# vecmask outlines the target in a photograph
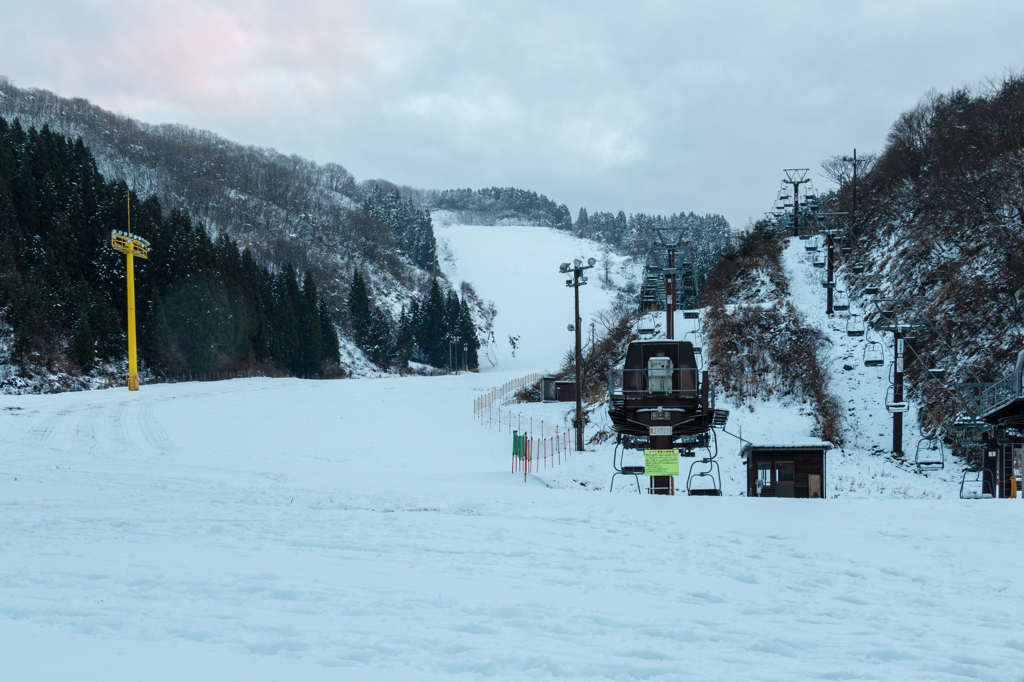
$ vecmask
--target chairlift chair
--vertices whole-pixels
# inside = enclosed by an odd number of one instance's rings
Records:
[[[876,296],[879,292],[879,287],[877,283],[869,283],[864,286],[862,290],[864,295]]]
[[[924,471],[944,469],[945,457],[944,446],[940,438],[929,438],[925,437],[918,441],[915,453],[915,465],[918,472]]]
[[[702,333],[698,330],[692,330],[684,334],[684,340],[690,341],[693,347],[693,351],[695,355],[702,355],[702,350],[703,340]],[[693,338],[686,338],[691,337]]]
[[[947,370],[944,368],[932,368],[927,370],[931,378],[944,383],[947,375]]]
[[[698,314],[700,313],[699,309],[693,309],[691,310],[684,310],[683,315],[684,319],[699,319],[700,315]]]
[[[900,401],[895,401],[895,390],[894,386],[888,386],[886,393],[886,408],[889,413],[903,413],[909,411],[909,403],[905,398]]]
[[[623,465],[623,458],[626,450],[620,445],[616,445],[613,451],[613,468],[616,470],[612,477],[610,485],[609,492],[613,491],[615,477],[618,475],[634,475],[638,489],[638,494],[642,494],[642,488],[638,477],[645,474],[645,467],[642,465]]]
[[[721,475],[719,466],[713,456],[694,461],[691,465],[687,480],[687,494],[693,496],[722,496],[721,481]],[[695,478],[702,481],[706,477],[710,483],[710,487],[694,487],[692,484]],[[694,468],[698,465],[707,465],[707,470],[694,472]]]
[[[878,367],[884,365],[884,349],[882,343],[875,341],[869,341],[866,346],[863,353],[863,363],[865,367]]]
[[[831,288],[835,288],[836,284],[835,279],[829,279],[827,271],[822,273],[821,278],[821,286],[826,289]],[[815,264],[817,267],[817,262]]]
[[[819,251],[815,253],[813,261],[813,266],[816,268],[824,268],[826,264],[826,254]]]
[[[851,255],[852,253],[852,247],[848,246],[843,246],[839,248],[842,255]]]
[[[846,325],[846,332],[848,337],[863,337],[865,333],[865,325],[863,315],[855,313],[849,316]]]
[[[851,265],[851,271],[855,274],[863,274],[866,270],[866,265],[862,263],[855,263]]]
[[[991,499],[995,497],[994,492],[995,488],[992,478],[992,471],[982,468],[970,468],[963,471],[962,479],[960,489],[960,499]],[[968,481],[968,475],[973,475],[972,479]],[[971,487],[967,487],[969,483]]]
[[[833,309],[837,311],[845,311],[849,310],[850,304],[848,292],[836,290],[834,293]]]

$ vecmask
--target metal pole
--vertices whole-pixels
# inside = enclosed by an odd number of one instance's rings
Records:
[[[582,378],[581,323],[579,311],[579,292],[581,268],[575,268],[574,273],[575,325],[576,357],[575,365],[576,373],[576,450],[582,452],[584,448],[583,417],[582,410]]]
[[[894,375],[893,403],[902,403],[904,394],[903,385],[904,341],[897,320],[896,328],[894,332],[895,346]],[[893,439],[892,452],[897,453],[903,453],[902,445],[903,413],[897,410],[893,412]]]
[[[799,182],[794,182],[793,185],[794,197],[793,195],[794,205],[793,236],[799,236]]]
[[[827,282],[834,282],[834,269],[833,265],[834,249],[834,239],[830,232],[826,237],[827,243]],[[833,286],[826,287],[827,297],[827,315],[831,317],[834,313],[833,304]]]
[[[134,282],[134,272],[133,255],[129,250],[127,254],[127,309],[129,370],[128,377],[128,389],[136,392],[139,388],[137,364]]]
[[[674,318],[676,301],[675,290],[675,248],[669,247],[667,251],[667,257],[666,290],[667,299],[666,312],[666,339],[674,339]]]
[[[853,212],[852,221],[854,230],[856,230],[857,195],[857,152],[854,148],[853,159]]]

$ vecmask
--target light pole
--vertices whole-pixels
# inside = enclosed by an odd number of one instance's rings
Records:
[[[111,234],[111,245],[113,249],[126,255],[127,269],[127,314],[129,371],[127,376],[129,391],[139,391],[139,381],[137,367],[134,283],[134,255],[147,260],[150,245],[148,241],[131,233],[130,220],[130,191],[128,198],[128,232],[114,230]]]
[[[576,431],[576,451],[584,451],[583,419],[582,410],[582,379],[581,322],[579,312],[579,287],[587,283],[587,278],[582,276],[583,272],[593,267],[596,263],[596,259],[589,258],[585,267],[580,259],[575,259],[573,264],[562,263],[558,271],[563,274],[572,273],[573,277],[566,280],[566,286],[574,288],[575,312],[574,324],[575,338],[576,411],[575,425]]]
[[[468,372],[468,343],[463,343],[463,364],[466,372]]]

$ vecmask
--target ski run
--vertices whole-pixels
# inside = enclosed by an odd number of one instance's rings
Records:
[[[723,497],[640,496],[631,477],[620,477],[611,495],[612,442],[575,452],[558,451],[531,474],[513,473],[507,414],[566,430],[570,417],[565,403],[496,404],[504,422],[474,416],[473,401],[518,377],[557,369],[572,343],[572,294],[556,267],[576,257],[605,257],[598,246],[540,227],[440,225],[436,230],[445,273],[456,286],[464,279],[497,308],[493,343],[481,351],[481,372],[442,376],[337,380],[241,379],[59,394],[0,397],[0,678],[7,680],[405,680],[559,679],[602,680],[1024,680],[1024,632],[1020,534],[1024,507],[1019,501],[959,500],[960,463],[924,475],[885,456],[892,429],[885,407],[886,367],[866,368],[861,361],[865,340],[847,337],[844,316],[826,317],[816,273],[798,239],[783,254],[793,304],[833,342],[832,386],[847,411],[847,445],[828,452],[827,500],[748,499],[738,438],[719,434]],[[756,443],[813,442],[806,406],[773,401],[734,404],[718,396],[731,413],[728,431]],[[613,299],[595,273],[580,291],[584,325]],[[610,274],[619,284],[639,274],[617,258]],[[909,449],[919,437],[913,411],[904,438]],[[515,358],[507,338],[518,337]]]

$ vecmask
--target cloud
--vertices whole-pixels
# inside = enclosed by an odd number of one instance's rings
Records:
[[[602,0],[472,2],[466,0],[184,0],[172,3],[134,0],[39,0],[10,4],[4,15],[10,27],[0,45],[0,71],[20,86],[44,87],[153,122],[176,122],[209,129],[233,139],[342,164],[359,177],[385,177],[402,184],[437,188],[511,184],[545,193],[557,201],[594,210],[723,212],[735,225],[769,208],[783,167],[812,167],[831,154],[879,149],[895,116],[927,92],[1000,76],[1007,67],[1021,67],[1018,27],[1024,24],[1024,4],[1008,0],[854,0],[848,3],[676,2],[652,0],[626,4]]]

